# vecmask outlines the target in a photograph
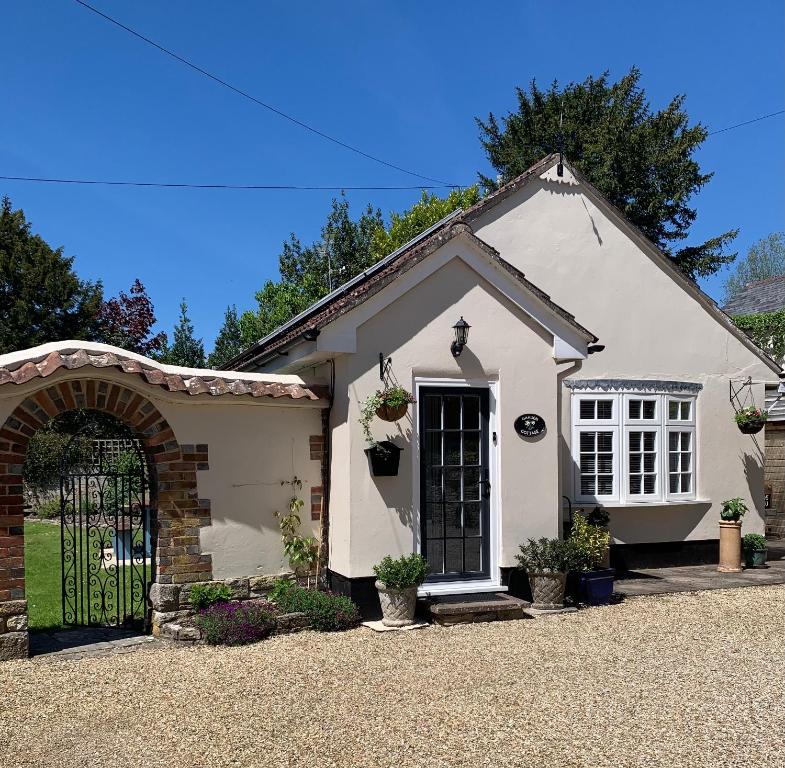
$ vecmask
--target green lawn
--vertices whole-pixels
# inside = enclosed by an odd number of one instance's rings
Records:
[[[36,521],[25,521],[25,563],[26,597],[28,601],[29,625],[31,630],[49,630],[63,627],[62,613],[61,570],[61,536],[60,525]],[[122,573],[125,572],[126,582],[125,586],[126,600],[130,606],[130,567],[122,567],[119,574],[122,589]],[[116,588],[110,586],[106,588],[107,598],[110,604],[114,601]],[[88,593],[86,575],[81,583],[86,598]],[[100,570],[97,577],[103,581],[107,579],[106,571]],[[148,581],[150,577],[150,569],[147,565]],[[135,586],[136,596],[138,601],[138,586]]]

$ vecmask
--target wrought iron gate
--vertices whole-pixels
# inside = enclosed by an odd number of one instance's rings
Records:
[[[104,441],[92,441],[92,455],[85,455],[84,441],[78,443],[76,434],[64,452],[60,484],[62,587],[63,624],[74,626],[128,626],[145,627],[148,590],[153,571],[150,510],[148,502],[149,488],[144,454],[137,440],[118,456],[107,450]]]

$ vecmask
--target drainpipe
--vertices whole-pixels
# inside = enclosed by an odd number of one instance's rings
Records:
[[[320,517],[318,552],[317,556],[316,577],[317,589],[321,582],[322,574],[329,564],[329,513],[331,440],[330,417],[334,399],[335,379],[335,369],[334,360],[330,358],[330,383],[329,404],[327,409],[322,410],[321,417],[323,444],[323,452],[321,464],[322,498],[322,507]]]

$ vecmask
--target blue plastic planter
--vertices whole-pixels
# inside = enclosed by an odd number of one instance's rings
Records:
[[[578,589],[579,595],[579,600],[589,605],[603,605],[609,603],[612,597],[614,585],[615,569],[611,568],[580,573]]]

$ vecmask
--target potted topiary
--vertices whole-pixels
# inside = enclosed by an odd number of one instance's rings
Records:
[[[387,555],[373,570],[377,578],[375,585],[378,591],[383,615],[382,624],[391,627],[401,627],[413,624],[416,606],[417,588],[425,580],[429,567],[427,561],[420,554],[415,553],[395,559]]]
[[[568,585],[571,581],[571,594],[581,602],[591,605],[600,605],[608,603],[612,598],[614,586],[615,569],[603,566],[607,551],[610,534],[606,529],[598,525],[594,525],[581,515],[575,515],[569,537],[574,549],[573,569],[568,576]]]
[[[718,571],[723,572],[741,572],[741,519],[748,510],[741,498],[736,497],[723,502],[721,512],[719,525],[720,529],[720,545]]]
[[[530,538],[526,543],[520,546],[520,554],[516,556],[520,567],[527,572],[530,584],[532,597],[532,608],[540,610],[552,610],[561,609],[564,603],[566,574],[573,566],[576,560],[574,545],[568,540],[541,538],[537,540]]]
[[[763,410],[753,405],[741,408],[735,415],[735,420],[740,431],[745,434],[755,434],[759,432],[764,428],[768,414],[766,410]]]
[[[750,568],[757,568],[764,567],[766,563],[767,550],[765,536],[755,533],[748,533],[743,538],[742,543],[745,559],[745,567]]]

